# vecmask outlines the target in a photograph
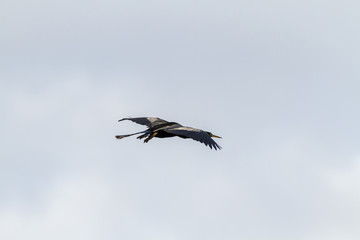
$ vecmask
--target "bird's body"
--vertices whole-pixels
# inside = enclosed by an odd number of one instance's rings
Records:
[[[139,124],[148,126],[148,129],[144,131],[132,134],[124,135],[117,135],[116,138],[119,139],[130,136],[143,133],[138,139],[146,138],[143,142],[147,142],[154,137],[161,138],[167,138],[177,136],[185,139],[187,138],[191,138],[194,140],[199,141],[203,143],[207,146],[216,150],[222,148],[210,137],[214,137],[221,138],[209,132],[204,131],[196,128],[188,127],[183,126],[178,123],[174,122],[169,122],[165,120],[159,118],[149,117],[144,117],[140,118],[123,118],[118,121],[129,120]]]

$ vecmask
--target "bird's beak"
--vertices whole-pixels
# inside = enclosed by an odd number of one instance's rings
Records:
[[[219,136],[215,136],[217,135],[212,134],[211,137],[220,138],[222,137]]]

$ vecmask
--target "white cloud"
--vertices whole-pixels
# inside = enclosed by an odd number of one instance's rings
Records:
[[[360,158],[358,157],[352,161],[352,165],[348,165],[340,169],[327,171],[323,175],[326,182],[325,189],[323,189],[323,199],[317,210],[318,215],[313,216],[316,220],[307,235],[302,239],[307,240],[338,240],[336,239],[352,240],[359,239],[360,233],[359,228],[360,224]]]
[[[0,209],[0,224],[1,228],[0,235],[1,239],[66,239],[99,239],[100,226],[105,223],[102,220],[108,216],[110,211],[109,207],[114,205],[112,202],[114,198],[110,190],[108,185],[99,179],[89,178],[66,180],[53,189],[51,189],[45,197],[47,198],[40,210],[33,213],[28,213],[14,209]]]
[[[358,203],[358,208],[360,211],[360,157],[359,157],[354,160],[350,166],[348,166],[344,169],[339,169],[338,171],[334,172],[330,179],[335,190],[341,195],[345,198],[349,199],[354,200],[354,203]]]

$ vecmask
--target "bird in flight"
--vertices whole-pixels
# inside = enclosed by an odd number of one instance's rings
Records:
[[[114,136],[118,139],[120,139],[138,134],[143,134],[137,137],[138,139],[147,138],[143,141],[146,143],[154,137],[161,138],[165,138],[177,136],[185,139],[190,138],[196,141],[198,141],[216,150],[221,148],[211,137],[222,138],[209,132],[198,129],[190,127],[183,126],[175,122],[169,122],[165,120],[159,118],[153,117],[140,117],[138,118],[123,118],[118,121],[129,120],[138,124],[144,125],[148,127],[147,130],[131,134],[124,135],[120,135]]]

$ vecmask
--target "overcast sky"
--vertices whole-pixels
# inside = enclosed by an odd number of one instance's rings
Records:
[[[360,240],[360,112],[360,48],[359,1],[307,0],[181,1],[89,1],[79,0],[49,1],[45,0],[17,1],[3,0],[0,4],[0,104],[1,108],[0,193],[0,239],[73,240],[127,239],[134,240],[199,240],[237,239],[265,240]],[[215,140],[224,148],[217,152],[195,141],[177,138],[152,140],[145,144],[133,137],[117,141],[113,136],[143,130],[143,126],[116,120],[125,117],[155,116],[212,132],[224,138]]]

